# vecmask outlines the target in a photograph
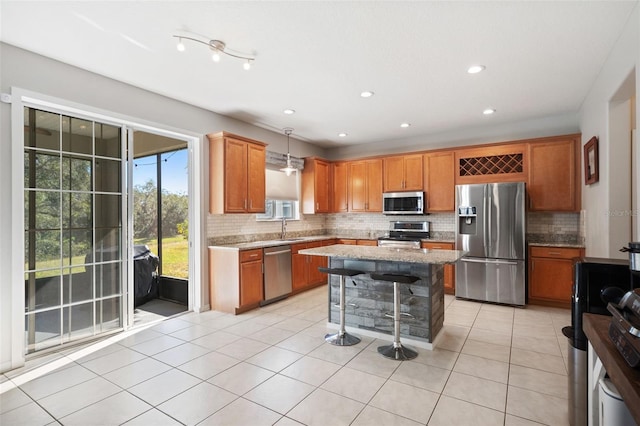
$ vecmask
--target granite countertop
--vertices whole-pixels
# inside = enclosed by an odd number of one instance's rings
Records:
[[[548,247],[569,248],[585,248],[585,244],[573,243],[562,243],[554,242],[556,243],[534,242],[529,242],[528,245],[531,246]]]
[[[363,239],[361,238],[344,237],[339,235],[328,235],[320,235],[300,237],[295,237],[282,239],[276,239],[264,240],[231,244],[221,244],[211,245],[211,247],[234,250],[246,250],[263,248],[300,243],[329,240],[330,239]],[[424,242],[445,243],[454,243],[454,240],[450,240],[446,238],[431,238],[427,239],[423,239]],[[370,239],[378,239],[376,238],[367,238]]]
[[[242,250],[255,249],[300,243],[318,241],[339,238],[335,236],[325,235],[320,235],[316,236],[312,236],[284,239],[265,240],[259,241],[241,243],[210,246],[211,247],[236,250]]]
[[[466,252],[462,251],[450,250],[422,249],[403,249],[386,247],[343,245],[342,244],[327,246],[300,250],[299,254],[366,260],[374,260],[393,261],[411,263],[422,263],[439,264],[454,263],[463,256]]]

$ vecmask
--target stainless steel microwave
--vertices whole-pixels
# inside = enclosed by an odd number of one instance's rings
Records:
[[[420,215],[424,214],[424,202],[425,192],[388,192],[383,194],[383,214],[390,215]]]

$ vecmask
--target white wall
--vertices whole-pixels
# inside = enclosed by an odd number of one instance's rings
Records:
[[[225,130],[269,143],[269,149],[277,152],[286,153],[286,139],[284,135],[266,130],[104,77],[0,42],[0,91],[7,94],[14,87],[113,113],[114,118],[126,118],[132,121],[182,133],[200,135]],[[0,104],[0,200],[0,236],[0,270],[8,275],[16,255],[22,259],[23,254],[15,251],[10,237],[13,226],[11,220],[11,191],[13,180],[23,178],[11,174],[12,161],[11,121],[10,104]],[[11,332],[13,315],[22,315],[24,312],[13,312],[11,300],[22,284],[5,279],[0,281],[0,372],[17,366],[12,358]],[[296,140],[296,155],[305,156],[325,154],[322,149]],[[201,177],[203,198],[208,192],[206,154],[200,159],[201,170],[205,171]],[[206,245],[199,248],[203,256],[203,268],[201,280],[206,283]],[[203,299],[208,301],[208,295],[203,294]]]
[[[637,5],[624,29],[582,105],[580,112],[580,125],[583,146],[593,135],[599,137],[599,182],[586,187],[582,178],[582,205],[584,212],[586,235],[586,255],[593,257],[608,257],[621,246],[620,236],[612,236],[611,221],[617,220],[608,214],[618,202],[617,194],[612,201],[610,194],[616,194],[615,188],[620,177],[612,173],[612,169],[618,166],[612,159],[618,157],[618,151],[611,155],[612,145],[610,132],[610,119],[609,114],[610,104],[631,73],[635,71],[638,82],[636,65],[640,56],[640,46],[639,33],[640,17]],[[634,91],[638,94],[638,84]],[[629,175],[623,179],[631,180]]]

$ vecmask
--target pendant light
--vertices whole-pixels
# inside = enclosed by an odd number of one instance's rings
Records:
[[[290,135],[294,129],[292,128],[284,128],[283,130],[284,132],[287,136],[287,154],[286,167],[279,170],[283,172],[288,176],[292,176],[290,175],[295,171],[297,171],[297,169],[293,168],[291,163],[290,150]]]

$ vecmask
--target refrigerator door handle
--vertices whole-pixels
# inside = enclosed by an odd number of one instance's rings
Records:
[[[485,256],[489,256],[491,243],[490,239],[491,225],[490,215],[491,213],[491,207],[490,190],[489,185],[484,185],[483,192],[483,232],[484,254]]]
[[[517,265],[518,263],[517,261],[503,260],[478,259],[472,258],[461,258],[460,261],[464,262],[475,263],[496,264],[513,265]]]

